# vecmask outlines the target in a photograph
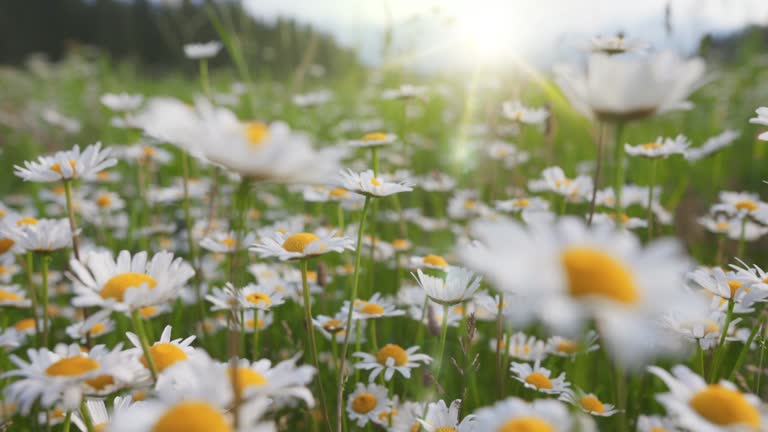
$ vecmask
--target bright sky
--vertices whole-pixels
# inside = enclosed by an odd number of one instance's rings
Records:
[[[468,64],[477,61],[497,63],[516,57],[535,63],[546,63],[574,51],[584,39],[595,34],[613,34],[619,31],[650,41],[654,47],[672,47],[685,51],[693,50],[700,36],[709,32],[726,33],[753,23],[768,24],[768,0],[242,0],[251,14],[266,19],[274,19],[279,16],[290,16],[334,34],[344,44],[358,49],[366,63],[379,62],[384,31],[389,23],[393,25],[396,44],[400,53],[419,53],[412,65],[421,67]],[[673,33],[669,38],[664,25],[664,9],[671,2]]]

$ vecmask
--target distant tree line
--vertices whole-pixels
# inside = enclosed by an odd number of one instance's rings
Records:
[[[184,59],[182,47],[185,43],[207,41],[219,38],[206,12],[205,3],[201,1],[182,0],[158,2],[146,0],[0,0],[0,64],[19,64],[31,53],[44,53],[55,61],[71,50],[82,50],[93,47],[119,60],[134,60],[147,67],[160,68],[195,67]],[[331,36],[315,33],[310,27],[301,25],[292,20],[281,19],[275,23],[260,22],[248,17],[236,1],[206,0],[227,28],[235,29],[247,58],[257,72],[265,72],[281,77],[304,61],[308,46],[313,45],[312,63],[321,65],[330,73],[359,66],[355,51],[338,46]],[[231,64],[224,52],[215,62]]]

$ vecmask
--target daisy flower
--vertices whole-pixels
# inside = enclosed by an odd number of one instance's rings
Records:
[[[11,254],[0,254],[0,283],[9,283],[16,274],[18,274],[21,269],[15,262],[15,257]]]
[[[568,390],[561,395],[560,400],[564,401],[578,408],[582,411],[593,416],[604,417],[609,417],[619,412],[614,405],[603,402],[594,393],[587,393],[577,388],[572,390]]]
[[[759,195],[755,193],[726,191],[721,191],[718,195],[720,202],[712,207],[712,212],[723,212],[729,215],[733,215],[740,219],[758,212],[766,208],[767,204],[761,201]]]
[[[495,208],[500,211],[515,213],[526,210],[536,211],[549,209],[549,201],[536,197],[528,197],[526,198],[519,198],[495,202]]]
[[[348,169],[340,172],[339,186],[353,192],[370,197],[382,197],[404,192],[408,192],[413,190],[409,183],[403,182],[389,182],[375,176],[372,170],[368,170],[358,173]]]
[[[531,224],[526,227],[512,221],[480,222],[473,224],[472,232],[484,247],[461,246],[458,253],[468,267],[485,274],[499,289],[516,295],[516,302],[527,307],[556,333],[570,337],[577,335],[587,321],[594,319],[601,334],[602,343],[612,355],[619,358],[627,367],[638,366],[660,352],[680,345],[661,343],[670,335],[658,325],[658,319],[666,312],[689,310],[704,307],[694,294],[684,288],[684,273],[690,266],[690,262],[675,239],[660,239],[643,246],[635,236],[627,231],[618,232],[606,227],[586,227],[585,222],[575,218],[562,218],[553,225]]]
[[[287,260],[304,259],[322,255],[331,252],[342,252],[346,250],[354,250],[354,241],[346,236],[337,236],[335,231],[324,233],[299,232],[295,233],[275,231],[262,238],[251,246],[250,250],[259,254],[261,258],[276,257],[283,261]]]
[[[190,59],[197,60],[206,59],[215,57],[222,48],[223,47],[221,43],[217,41],[210,41],[203,43],[197,43],[185,44],[183,48],[186,57]]]
[[[726,130],[720,134],[707,139],[701,146],[688,148],[685,153],[685,158],[690,162],[694,162],[709,156],[728,146],[736,139],[740,136],[739,132],[731,130]]]
[[[212,233],[200,240],[199,245],[203,248],[211,252],[218,253],[230,253],[245,249],[255,241],[255,234],[250,232],[247,233],[242,240],[238,240],[237,234],[233,231],[227,232],[216,232]]]
[[[264,310],[256,309],[246,309],[243,314],[245,332],[249,334],[253,333],[254,329],[257,328],[261,331],[269,327],[273,322],[273,314]],[[233,323],[233,327],[237,327],[238,331],[240,328],[240,317],[236,317],[236,322]]]
[[[768,126],[768,107],[761,107],[756,110],[757,116],[749,120],[750,123]],[[757,138],[761,140],[768,141],[768,132],[762,132]]]
[[[659,137],[654,141],[633,146],[626,144],[624,146],[625,151],[631,156],[635,156],[654,159],[657,158],[665,158],[671,155],[678,154],[685,154],[687,149],[690,145],[690,141],[684,135],[679,135],[673,138],[669,137]]]
[[[411,267],[416,268],[424,268],[440,270],[445,270],[449,268],[448,264],[444,257],[440,255],[429,254],[424,256],[414,256],[409,259]]]
[[[333,93],[328,90],[321,90],[303,94],[297,94],[293,95],[292,99],[293,103],[300,107],[306,108],[309,107],[313,107],[325,104],[333,99]]]
[[[107,252],[96,252],[88,255],[86,261],[70,260],[70,266],[73,274],[75,297],[72,301],[75,306],[84,307],[97,306],[123,312],[134,311],[144,307],[158,305],[176,298],[182,286],[195,274],[191,266],[178,257],[174,258],[173,254],[165,251],[157,253],[149,260],[146,252],[140,252],[132,256],[129,251],[121,251],[116,260]]]
[[[396,88],[386,89],[382,92],[381,96],[384,100],[407,99],[422,98],[427,94],[428,87],[410,84],[402,84]]]
[[[360,138],[355,140],[349,141],[349,145],[353,147],[376,147],[385,146],[391,144],[397,140],[397,135],[389,133],[379,132],[370,132],[365,134]]]
[[[72,233],[68,219],[40,219],[30,223],[26,223],[10,231],[6,231],[6,235],[13,239],[15,246],[22,250],[38,252],[50,252],[66,248],[71,245],[72,237]]]
[[[425,354],[417,353],[419,347],[415,346],[405,349],[396,344],[388,344],[383,347],[374,355],[362,352],[357,352],[352,355],[361,359],[355,364],[355,368],[371,371],[369,378],[369,382],[374,382],[377,376],[384,371],[384,381],[389,381],[393,376],[395,372],[399,372],[404,378],[410,378],[411,374],[411,369],[418,367],[421,363],[428,364],[432,361],[431,357]]]
[[[353,318],[356,320],[363,320],[387,317],[400,316],[406,312],[397,309],[393,301],[383,298],[380,293],[376,293],[367,301],[356,299],[353,305]],[[349,301],[345,301],[342,307],[342,311],[348,311],[350,306]]]
[[[19,331],[13,327],[9,327],[0,333],[0,347],[8,352],[10,352],[14,350],[22,345],[26,342],[27,334]]]
[[[86,147],[81,154],[79,146],[75,145],[71,150],[58,152],[50,156],[41,156],[35,161],[24,161],[24,167],[14,165],[14,174],[26,181],[49,182],[79,178],[89,180],[94,178],[98,172],[113,166],[117,163],[116,159],[109,158],[110,149],[101,149],[101,142]]]
[[[250,308],[264,310],[268,310],[276,306],[282,305],[285,301],[283,296],[274,285],[266,284],[259,285],[249,284],[238,291],[239,302],[243,308],[250,309]]]
[[[22,413],[28,413],[33,403],[38,399],[43,407],[50,407],[59,402],[67,411],[77,408],[85,394],[108,394],[134,382],[138,378],[135,357],[123,351],[120,343],[111,351],[103,345],[94,346],[89,352],[84,353],[77,344],[68,345],[60,344],[52,351],[46,348],[27,350],[28,362],[12,354],[9,358],[17,368],[4,373],[2,377],[20,377],[6,388],[7,400],[18,404]]]
[[[115,327],[114,321],[109,318],[111,311],[109,310],[103,310],[89,316],[86,320],[69,325],[66,329],[67,335],[76,340],[85,341],[88,337],[95,338],[105,335],[113,331]]]
[[[168,324],[164,329],[159,340],[149,347],[150,354],[159,374],[172,365],[188,360],[196,350],[190,344],[195,340],[196,336],[190,336],[184,339],[171,339],[172,327]],[[131,332],[127,332],[126,335],[135,348],[127,350],[137,356],[141,356],[140,361],[144,368],[148,369],[149,365],[143,353],[142,346],[139,337]]]
[[[658,113],[689,108],[693,105],[685,99],[702,84],[705,70],[705,62],[699,58],[684,60],[670,50],[648,55],[623,55],[619,56],[601,53],[594,53],[589,56],[585,70],[572,66],[560,66],[555,69],[556,81],[574,108],[589,118],[597,118],[603,120],[630,120],[643,118]]]
[[[687,274],[689,280],[699,287],[713,295],[726,300],[732,299],[736,302],[748,307],[756,301],[760,301],[768,297],[768,291],[759,289],[750,289],[751,284],[738,279],[736,274],[732,272],[725,273],[720,267],[710,268],[701,267]]]
[[[11,306],[11,307],[26,308],[31,306],[31,301],[26,298],[26,291],[17,285],[0,285],[0,307]]]
[[[124,397],[119,395],[113,399],[113,411],[111,416],[103,399],[90,399],[86,400],[85,404],[89,417],[91,423],[96,431],[106,430],[113,416],[130,407],[134,402],[131,396]],[[87,425],[79,411],[73,412],[71,422],[82,432],[89,432]]]
[[[558,377],[552,378],[550,370],[540,366],[540,362],[536,361],[533,367],[527,363],[522,363],[512,362],[510,368],[514,379],[522,383],[526,388],[548,394],[561,394],[567,391],[570,385],[566,380],[565,373],[561,373]]]
[[[113,111],[133,111],[139,108],[144,99],[143,95],[139,94],[117,93],[119,94],[107,93],[101,96],[100,99],[101,104]]]
[[[543,124],[549,116],[548,110],[540,107],[539,109],[527,107],[518,100],[513,100],[502,103],[502,114],[508,119],[517,122],[531,124]]]
[[[447,269],[445,279],[431,276],[425,274],[419,269],[414,277],[430,299],[435,302],[442,305],[454,305],[465,301],[471,299],[475,292],[479,287],[482,278],[472,271],[459,267],[452,266]]]
[[[423,419],[419,419],[419,423],[426,432],[440,432],[444,431],[473,432],[475,424],[474,425],[475,415],[469,415],[459,421],[460,408],[462,400],[454,400],[448,407],[443,399],[437,402],[428,404],[426,414]]]
[[[621,33],[614,36],[607,36],[599,35],[590,39],[590,51],[603,53],[612,55],[630,52],[641,52],[646,50],[650,46],[647,42],[639,40],[625,38]]]
[[[247,359],[240,359],[237,365],[236,380],[230,363],[220,363],[219,367],[226,369],[231,381],[236,381],[242,395],[247,399],[255,397],[266,397],[273,398],[277,405],[285,405],[288,400],[296,398],[302,400],[311,408],[315,403],[312,393],[307,387],[312,380],[316,372],[314,367],[307,365],[297,366],[296,361],[301,355],[300,353],[289,359],[273,365],[269,359],[262,359],[252,363]]]
[[[391,410],[392,420],[392,424],[389,430],[391,432],[409,432],[418,431],[421,425],[418,419],[425,417],[426,409],[425,404],[421,402],[404,401]]]
[[[356,422],[357,426],[362,427],[366,426],[370,422],[379,422],[379,414],[389,408],[388,390],[384,387],[376,384],[370,383],[366,385],[358,382],[356,384],[355,391],[350,394],[347,399],[346,410],[350,420]]]
[[[707,316],[697,317],[680,317],[673,314],[669,314],[663,318],[663,324],[671,330],[688,340],[698,343],[703,350],[707,350],[718,345],[722,333],[721,329],[725,323],[726,317],[725,313],[720,310],[713,310]],[[729,329],[726,333],[726,340],[732,341],[738,339],[728,335],[734,333],[737,325],[742,319],[736,318],[729,323]]]
[[[346,314],[340,312],[333,316],[318,315],[317,318],[313,318],[313,324],[328,340],[333,340],[337,343],[344,343],[346,335]],[[349,334],[349,343],[354,343],[356,339],[355,331]],[[361,327],[361,331],[364,329],[365,321],[359,321]]]
[[[546,342],[546,349],[549,354],[551,354],[562,357],[574,357],[579,354],[593,352],[599,349],[599,344],[597,343],[598,335],[594,330],[589,330],[580,343],[580,341],[559,336],[551,336]]]
[[[672,432],[678,432],[681,430],[676,425],[673,419],[657,416],[639,415],[637,422],[637,432],[657,432],[661,431]]]
[[[583,432],[592,432],[596,430],[593,422],[589,419],[580,419],[576,417],[572,417],[567,408],[562,402],[550,399],[542,399],[529,402],[516,398],[508,398],[489,407],[481,408],[475,412],[474,431],[526,431],[569,432],[577,430]]]
[[[741,429],[762,430],[768,425],[765,407],[757,396],[741,392],[733,383],[723,380],[715,384],[709,384],[701,377],[682,365],[672,367],[672,374],[658,367],[652,366],[647,369],[659,378],[669,387],[670,392],[656,395],[657,399],[681,427],[699,432],[716,432]]]
[[[542,179],[534,179],[529,181],[528,186],[531,191],[538,192],[549,191],[565,197],[570,201],[577,202],[582,200],[591,193],[593,186],[591,177],[582,175],[572,179],[567,177],[561,167],[554,166],[542,170]]]

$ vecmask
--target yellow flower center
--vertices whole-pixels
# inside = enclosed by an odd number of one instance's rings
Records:
[[[539,389],[552,389],[553,385],[549,378],[543,374],[539,372],[534,372],[525,377],[525,382],[534,386]]]
[[[555,428],[548,422],[536,417],[519,417],[506,422],[498,428],[496,432],[555,432]]]
[[[154,147],[150,146],[144,146],[142,149],[143,156],[147,158],[151,158],[152,157],[156,154],[156,150]]]
[[[254,293],[247,296],[246,295],[246,299],[250,302],[254,304],[264,303],[264,305],[269,306],[271,305],[271,298],[267,295],[263,293]]]
[[[106,194],[103,194],[97,197],[96,201],[97,205],[102,208],[106,208],[110,207],[112,203],[112,199],[110,195]]]
[[[579,298],[583,297],[596,296],[610,299],[614,301],[628,305],[635,303],[639,300],[639,293],[633,277],[628,268],[611,255],[595,249],[584,247],[572,247],[565,250],[561,257],[566,273],[566,278],[571,296]]]
[[[330,196],[336,198],[341,198],[346,196],[350,193],[347,190],[339,188],[334,188],[336,189],[332,189],[329,193]]]
[[[476,202],[472,200],[466,200],[464,203],[464,207],[467,209],[471,209],[475,207],[476,206]]]
[[[454,427],[448,426],[444,426],[436,429],[435,428],[435,432],[456,432],[456,430]]]
[[[236,239],[235,239],[231,237],[227,237],[219,241],[223,244],[228,248],[233,248],[237,242]]]
[[[323,323],[322,326],[324,330],[334,333],[334,332],[338,332],[339,330],[343,329],[343,324],[340,320],[336,319],[330,319]]]
[[[199,401],[186,401],[180,403],[169,409],[159,418],[152,429],[152,432],[231,432],[232,429],[222,413],[217,409],[205,402]]]
[[[100,292],[101,297],[105,299],[114,299],[118,301],[122,301],[126,290],[130,288],[145,285],[149,286],[149,288],[153,288],[158,284],[151,276],[142,273],[126,272],[114,276],[107,281]]]
[[[716,223],[715,226],[716,229],[721,231],[725,231],[730,229],[730,224],[731,223],[722,221]]]
[[[742,282],[731,280],[727,280],[727,285],[729,286],[730,292],[731,297],[734,297],[739,289],[743,286]]]
[[[311,243],[320,239],[315,234],[309,233],[298,233],[292,235],[285,240],[282,246],[286,251],[299,253],[303,253],[305,248]]]
[[[98,391],[101,391],[109,386],[114,384],[114,378],[110,375],[101,375],[94,378],[85,381],[89,386]]]
[[[241,394],[251,387],[259,387],[268,383],[267,379],[259,373],[249,368],[238,367],[236,373],[237,385]],[[236,380],[231,367],[228,370],[230,380],[233,382]]]
[[[109,180],[110,176],[110,173],[107,171],[101,171],[96,174],[97,179],[102,181]]]
[[[705,326],[704,330],[705,334],[715,334],[720,333],[720,329],[718,324],[714,321],[708,320],[705,325]]]
[[[0,238],[0,255],[4,254],[5,253],[12,248],[15,243],[12,239],[6,238]]]
[[[35,327],[35,322],[33,318],[29,318],[25,319],[22,319],[15,323],[14,328],[18,331],[22,331],[29,330]]]
[[[391,418],[396,417],[398,413],[397,409],[394,409],[394,408],[389,411],[383,411],[377,415],[380,420],[388,422]]]
[[[93,325],[89,331],[90,336],[97,336],[102,333],[106,330],[106,326],[102,323],[95,323],[97,324]]]
[[[20,219],[16,222],[17,227],[18,226],[24,226],[35,225],[39,222],[36,218],[30,217],[24,217]]]
[[[659,143],[655,142],[652,142],[648,143],[642,144],[642,148],[646,150],[654,150],[660,148],[661,148],[662,145]]]
[[[410,245],[409,241],[404,239],[394,239],[392,243],[393,247],[397,249],[407,249]]]
[[[108,423],[100,423],[102,424],[98,424],[94,425],[94,431],[97,432],[105,432],[108,425]]]
[[[760,414],[757,409],[750,404],[741,392],[724,387],[718,384],[708,386],[694,395],[689,402],[690,406],[700,415],[710,422],[720,426],[729,426],[738,424],[756,428],[761,424]]]
[[[365,303],[365,304],[361,309],[360,307],[360,312],[371,315],[376,315],[383,314],[386,310],[381,306],[377,304],[373,303]]]
[[[374,177],[372,177],[370,181],[372,185],[377,186],[381,186],[382,183],[377,179]]]
[[[388,137],[385,133],[379,132],[373,132],[369,133],[366,133],[362,138],[363,141],[385,141],[389,138]]]
[[[378,352],[376,357],[378,362],[383,365],[386,365],[387,360],[390,358],[394,359],[396,366],[404,366],[408,361],[408,355],[405,350],[401,347],[397,345],[393,344],[386,345]]]
[[[251,146],[256,147],[263,143],[264,140],[268,137],[269,133],[269,129],[267,125],[263,123],[254,121],[245,123],[245,134],[247,139]]]
[[[249,319],[245,321],[246,327],[253,329],[254,327],[254,319]],[[257,323],[256,323],[259,329],[263,328],[264,326],[264,322],[262,319],[258,319]]]
[[[50,376],[68,376],[70,377],[82,375],[91,371],[98,369],[100,366],[98,362],[92,359],[85,357],[72,357],[59,360],[49,366],[46,370],[46,374]]]
[[[523,198],[521,199],[517,199],[515,202],[515,204],[519,207],[523,207],[525,208],[530,206],[530,204],[529,200]]]
[[[157,307],[152,306],[148,306],[139,309],[139,313],[141,317],[146,319],[147,318],[154,316],[157,312],[158,311]]]
[[[436,255],[428,255],[423,258],[423,261],[425,264],[437,267],[445,267],[448,265],[446,261],[442,256]]]
[[[735,204],[735,208],[739,209],[740,210],[745,210],[749,212],[752,212],[758,209],[758,205],[754,201],[748,200],[743,200],[745,201],[740,201]]]
[[[62,173],[61,164],[57,162],[53,164],[50,168],[50,170],[62,175]],[[71,167],[73,171],[73,176],[77,176],[77,174],[75,170],[76,165],[76,161],[72,160],[67,161]]]
[[[587,411],[596,413],[601,414],[605,412],[605,408],[603,404],[600,400],[593,396],[584,396],[579,401],[582,407]]]
[[[357,413],[362,414],[366,414],[371,411],[376,407],[377,403],[377,399],[373,394],[367,393],[361,393],[353,399],[352,404],[352,409]]]
[[[569,340],[564,340],[559,342],[556,348],[558,352],[571,354],[577,352],[578,348],[578,344],[576,342]]]
[[[169,343],[157,343],[149,348],[150,353],[158,372],[161,372],[172,365],[176,363],[187,359],[187,354],[180,348],[176,345]],[[145,368],[149,368],[148,362],[144,356],[142,356],[141,361]]]
[[[0,302],[7,301],[19,301],[23,299],[22,297],[14,293],[0,289]]]

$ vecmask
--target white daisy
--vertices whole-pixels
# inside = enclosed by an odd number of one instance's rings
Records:
[[[444,431],[467,432],[473,432],[475,425],[475,416],[470,414],[459,421],[460,408],[462,400],[455,400],[451,402],[450,406],[446,405],[445,401],[441,400],[437,402],[428,404],[426,414],[424,418],[418,420],[422,427],[427,432],[440,432]]]
[[[625,143],[624,150],[631,156],[635,156],[647,158],[665,158],[671,155],[678,154],[684,155],[690,145],[690,140],[681,134],[673,138],[669,137],[659,137],[654,141],[633,146]]]
[[[315,403],[313,395],[307,387],[311,382],[316,372],[314,367],[307,365],[297,366],[296,361],[302,354],[298,354],[293,357],[273,365],[269,359],[262,359],[252,363],[246,359],[240,359],[237,366],[237,374],[236,379],[241,395],[247,399],[258,397],[271,397],[278,407],[283,406],[292,399],[299,399],[303,401],[311,408]],[[219,363],[219,367],[226,369],[232,383],[236,380],[232,371],[231,363]]]
[[[250,250],[259,254],[262,258],[271,257],[276,257],[282,260],[302,259],[309,258],[332,252],[342,252],[346,250],[354,250],[354,241],[346,236],[336,236],[336,232],[318,233],[303,232],[295,233],[275,231],[251,245]]]
[[[356,140],[349,141],[349,145],[353,147],[378,147],[388,145],[396,141],[397,139],[397,135],[389,133],[379,132],[369,132],[364,135],[360,138]]]
[[[550,370],[540,366],[540,362],[536,361],[533,367],[527,363],[522,363],[512,362],[510,368],[514,379],[522,383],[526,388],[548,394],[561,394],[567,391],[570,385],[566,380],[565,373],[562,373],[558,376],[553,378]]]
[[[313,318],[313,324],[328,340],[333,340],[337,343],[344,343],[346,336],[346,319],[347,315],[342,311],[333,316],[318,315],[317,318]],[[356,339],[356,332],[353,331],[349,336],[349,343],[355,343]],[[364,331],[365,321],[357,321],[361,326],[361,333],[363,329]]]
[[[227,232],[218,232],[210,233],[199,242],[199,245],[206,250],[216,253],[231,253],[239,250],[243,250],[255,241],[255,234],[251,232],[246,233],[243,239],[238,239],[237,234],[233,231]]]
[[[565,197],[570,201],[574,202],[578,202],[583,200],[590,195],[593,187],[592,178],[588,176],[581,175],[573,179],[566,177],[564,172],[560,167],[554,166],[542,170],[542,179],[533,179],[528,182],[528,186],[531,191],[538,192],[549,191]]]
[[[363,320],[387,317],[400,316],[406,312],[397,309],[393,301],[382,297],[380,293],[376,293],[367,301],[357,299],[354,301],[353,314],[353,319],[358,320]],[[348,299],[342,306],[342,311],[347,312],[350,307]]]
[[[680,432],[680,429],[676,425],[673,419],[657,416],[639,415],[637,423],[637,432],[658,432],[662,431],[669,432]]]
[[[10,306],[13,307],[26,308],[31,306],[31,301],[26,298],[26,291],[17,285],[0,285],[0,307]]]
[[[471,299],[476,290],[479,288],[482,278],[472,271],[459,267],[452,266],[447,268],[445,279],[424,274],[419,268],[414,277],[430,299],[439,304],[444,305],[454,305]]]
[[[694,162],[709,156],[728,146],[736,139],[740,136],[740,133],[732,130],[726,130],[720,134],[707,139],[701,146],[688,148],[684,154],[687,161]]]
[[[431,357],[425,354],[417,353],[419,347],[415,346],[405,349],[396,344],[388,344],[383,347],[374,355],[363,352],[357,352],[352,355],[361,359],[353,366],[358,369],[370,370],[369,382],[374,382],[376,378],[380,373],[384,372],[384,380],[389,381],[393,376],[395,372],[398,372],[406,378],[410,378],[411,374],[411,369],[418,367],[421,363],[428,364],[432,361]]]
[[[603,402],[594,393],[587,393],[577,388],[572,390],[568,390],[560,396],[560,400],[567,402],[584,412],[591,415],[601,417],[609,417],[619,412],[614,405]]]
[[[6,254],[0,253],[0,283],[9,283],[15,275],[19,273],[21,269],[15,262],[16,258],[13,254]],[[0,237],[2,232],[0,229]]]
[[[575,357],[576,355],[593,352],[599,349],[599,344],[597,343],[598,335],[594,330],[589,330],[581,341],[559,336],[552,336],[546,340],[546,349],[548,353],[562,357]]]
[[[75,297],[72,301],[75,306],[97,306],[123,312],[136,310],[144,307],[158,305],[177,298],[180,288],[195,274],[193,268],[179,257],[175,258],[172,253],[163,251],[156,254],[149,260],[146,252],[140,252],[132,256],[129,251],[121,251],[116,260],[107,252],[98,252],[87,255],[85,262],[70,260],[70,266],[74,276],[75,288]]]
[[[51,252],[69,247],[72,241],[72,233],[68,219],[41,219],[36,220],[32,223],[26,223],[11,230],[4,230],[4,235],[13,240],[16,247],[20,250],[39,252]]]
[[[508,119],[517,122],[531,124],[543,124],[549,116],[549,110],[542,108],[532,108],[525,106],[520,100],[513,100],[502,103],[502,114]]]
[[[66,331],[67,335],[76,340],[85,341],[88,337],[92,338],[96,338],[112,332],[115,327],[115,322],[109,318],[111,311],[109,310],[103,310],[89,316],[86,320],[74,323],[66,327]]]
[[[495,208],[500,211],[515,213],[526,210],[536,211],[543,210],[548,210],[550,205],[548,201],[538,197],[527,197],[525,198],[519,198],[495,202]]]
[[[158,373],[162,373],[163,371],[171,366],[189,359],[196,350],[190,344],[195,340],[196,336],[190,336],[184,339],[171,339],[172,327],[168,324],[164,329],[159,340],[149,347],[150,354]],[[141,356],[140,361],[145,369],[149,370],[149,364],[144,356],[141,343],[138,336],[130,332],[125,334],[135,348],[128,350],[137,356]]]
[[[355,391],[350,394],[347,399],[346,410],[350,420],[356,422],[357,426],[362,427],[366,426],[370,422],[379,422],[379,414],[388,409],[389,402],[388,395],[388,391],[385,387],[371,383],[365,385],[360,382],[356,383]]]
[[[143,95],[139,94],[120,93],[116,94],[110,93],[105,93],[100,98],[100,102],[106,107],[113,111],[133,111],[139,108],[139,107],[143,101]]]
[[[709,384],[701,377],[682,365],[672,367],[672,374],[656,366],[652,366],[647,369],[662,380],[669,387],[670,393],[657,394],[656,398],[676,420],[679,425],[685,428],[699,432],[720,432],[726,430],[764,430],[768,422],[764,405],[757,396],[741,392],[733,383],[723,380],[715,384]]]
[[[581,419],[577,417],[572,417],[567,408],[562,402],[550,399],[541,399],[529,402],[516,398],[508,398],[489,407],[481,408],[475,412],[474,431],[503,431],[508,430],[560,432],[569,432],[577,430],[583,432],[592,432],[596,430],[593,422],[589,419]]]
[[[79,146],[75,145],[71,150],[58,152],[50,156],[41,156],[35,161],[24,161],[24,167],[14,165],[14,174],[26,181],[51,182],[76,178],[90,180],[94,178],[98,172],[115,165],[117,161],[109,157],[110,149],[101,149],[101,142],[86,147],[81,154]]]
[[[416,256],[410,257],[409,261],[412,268],[424,268],[440,270],[446,270],[450,267],[447,262],[443,256],[439,255],[431,254],[423,256]]]
[[[768,107],[761,107],[756,110],[757,116],[749,120],[750,123],[768,126]],[[757,138],[761,140],[768,141],[768,132],[762,132]]]
[[[409,183],[405,182],[389,182],[375,176],[372,170],[368,170],[358,173],[348,169],[340,172],[339,186],[356,193],[367,196],[374,197],[382,197],[404,192],[408,192],[413,190]]]
[[[222,48],[223,47],[221,43],[217,41],[211,41],[203,43],[193,43],[184,45],[183,49],[186,57],[193,60],[206,59],[215,57]]]
[[[122,396],[116,396],[113,401],[112,416],[109,412],[103,399],[87,399],[85,405],[88,412],[90,421],[96,431],[101,431],[106,429],[110,422],[113,416],[128,408],[134,403],[131,396],[124,397]],[[73,412],[71,422],[82,432],[89,432],[87,425],[83,419],[82,414],[78,411]]]
[[[599,35],[591,38],[589,50],[595,52],[601,52],[607,54],[612,55],[630,52],[641,52],[646,50],[650,46],[647,42],[639,40],[626,38],[621,34],[610,36]]]

